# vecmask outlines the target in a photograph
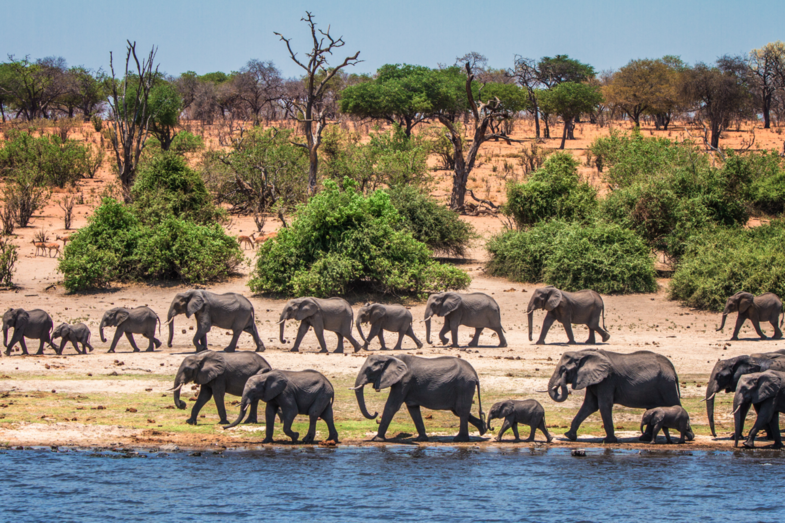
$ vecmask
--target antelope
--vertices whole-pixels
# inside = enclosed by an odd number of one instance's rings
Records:
[[[271,232],[273,233],[268,233],[266,234],[262,233],[261,236],[254,238],[254,241],[257,246],[261,246],[263,244],[268,240],[275,238],[277,236],[277,232]]]
[[[61,237],[62,236],[57,235],[55,239],[63,242],[63,246],[64,248],[67,243],[67,242],[71,240],[71,235],[65,235]]]
[[[39,250],[42,256],[46,248],[46,243],[44,242],[36,242],[34,239],[32,242],[35,246],[36,247],[35,256],[39,256]]]
[[[51,255],[52,251],[55,251],[55,257],[59,256],[60,250],[60,245],[57,243],[48,243],[43,246],[48,250],[48,257],[53,257]]]
[[[253,250],[254,242],[254,236],[253,234],[249,237],[250,236],[241,235],[237,236],[237,239],[243,249],[244,251],[245,249],[245,244],[249,245]]]

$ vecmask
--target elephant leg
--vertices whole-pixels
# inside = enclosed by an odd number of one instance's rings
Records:
[[[543,323],[538,341],[536,343],[537,345],[541,345],[545,344],[545,338],[548,332],[556,318],[551,312],[548,312],[545,317]]]
[[[770,440],[771,438],[771,434],[767,427],[763,428],[765,432],[761,435],[757,437],[757,439],[766,440]],[[760,404],[753,404],[753,409],[758,417],[759,413],[761,406]]]
[[[362,351],[362,346],[353,336],[351,332],[351,321],[349,327],[345,333],[340,335],[344,337],[352,344],[355,353]],[[380,335],[381,337],[381,332]]]
[[[324,333],[323,328],[317,326],[313,326],[315,335],[316,335],[319,344],[321,348],[320,353],[328,353],[326,342],[324,337]],[[339,338],[339,343],[338,347],[342,353],[343,347],[342,340],[343,339]]]
[[[541,431],[546,438],[547,442],[550,443],[553,439],[550,433],[548,432],[545,421],[546,420],[542,419],[539,424],[537,428]]]
[[[241,330],[237,330],[233,332],[232,338],[228,346],[223,349],[226,352],[234,352],[236,351],[237,343],[239,339],[239,337],[242,332]]]
[[[761,339],[767,339],[768,337],[764,334],[760,328],[760,322],[756,320],[752,320],[752,323],[755,330],[758,335]]]
[[[270,403],[267,403],[265,411],[265,424],[266,436],[262,443],[264,444],[273,443],[273,438],[275,418],[277,413],[277,405],[273,405],[271,401]]]
[[[508,345],[506,339],[504,335],[503,329],[501,326],[497,329],[492,329],[496,332],[498,339],[499,337],[499,343],[498,347],[507,347]]]
[[[328,429],[328,436],[327,440],[330,441],[339,442],[339,437],[336,429],[334,423],[334,415],[333,411],[332,404],[328,404],[323,412],[320,417],[324,420],[327,425]]]
[[[428,441],[428,437],[425,430],[423,419],[421,413],[420,406],[416,405],[411,406],[407,405],[407,408],[412,419],[418,433],[418,437],[414,440],[420,442]]]
[[[667,427],[663,427],[663,432],[666,438],[666,443],[671,444],[672,444],[672,441],[670,437],[669,430]]]
[[[22,349],[23,354],[25,355],[29,355],[26,345],[26,343],[23,336],[20,336],[19,342]]]
[[[586,418],[598,410],[598,403],[596,395],[587,389],[583,404],[574,418],[571,424],[570,430],[564,434],[569,440],[574,441],[577,439],[577,430]]]
[[[371,441],[385,441],[386,432],[394,416],[403,404],[403,395],[399,393],[395,393],[391,392],[385,405],[382,415],[377,434]]]
[[[119,340],[123,333],[119,330],[119,329],[115,331],[108,353],[114,353]]]
[[[149,341],[148,347],[145,352],[154,352],[155,348],[160,345],[160,342],[153,336],[155,335],[145,335],[145,337],[147,337]]]
[[[596,325],[592,325],[591,328],[594,331],[600,334],[603,343],[608,341],[609,337],[610,339],[610,334],[600,326],[599,320],[598,316],[596,323]],[[594,341],[591,342],[594,343]]]
[[[309,414],[309,426],[308,431],[304,438],[303,437],[302,443],[307,444],[313,443],[315,437],[316,429],[316,424],[318,420],[319,416],[315,414]]]
[[[452,315],[449,322],[450,326],[451,338],[452,341],[451,346],[454,347],[459,347],[458,339],[459,340],[458,336],[458,332],[460,324],[460,321],[457,315]]]
[[[486,427],[484,423],[481,419],[474,416],[469,412],[467,417],[467,421],[477,428],[482,436],[486,431]]]
[[[535,438],[535,435],[537,427],[536,425],[530,425],[530,433],[529,437],[525,440],[523,441],[528,442],[533,442]]]
[[[94,349],[94,348],[88,341],[84,341],[83,343],[83,347],[87,347],[91,353]]]
[[[595,334],[595,330],[593,328],[589,327],[589,336],[586,342],[586,344],[596,344]]]
[[[378,337],[383,351],[386,348],[384,342],[383,336],[380,335],[382,330],[380,324],[376,323],[372,324],[371,328],[367,337],[366,338],[366,342],[362,348],[367,351],[370,343],[373,338]]]
[[[258,330],[255,323],[251,319],[249,327],[246,328],[245,331],[251,334],[254,342],[256,346],[255,352],[263,352],[266,350],[265,346],[258,333]]]
[[[518,429],[518,424],[514,422],[511,424],[511,428],[515,438],[516,443],[517,442],[522,441],[519,434]],[[530,441],[533,439],[533,435],[530,434],[530,437],[525,441]]]
[[[343,343],[344,338],[340,333],[336,333],[337,339],[337,347],[334,353],[340,354],[344,353],[344,341]],[[327,352],[326,349],[325,352]]]
[[[211,399],[213,392],[211,387],[207,386],[201,386],[199,395],[193,407],[191,412],[191,416],[186,422],[187,424],[192,425],[196,425],[199,412],[207,402]]]
[[[774,442],[772,448],[778,449],[783,448],[779,424],[779,412],[775,412],[773,416],[772,420],[769,425],[769,432]]]
[[[288,409],[284,412],[282,409],[283,421],[283,431],[293,442],[297,441],[299,437],[299,433],[292,430],[292,425],[294,420],[296,416],[297,411],[295,410]]]
[[[738,314],[731,340],[738,340],[738,334],[743,324],[746,319],[746,317],[741,314]]]
[[[468,417],[469,416],[465,415],[460,417],[460,426],[458,435],[453,438],[453,442],[469,442],[468,423]]]
[[[136,344],[132,333],[128,332],[124,332],[126,337],[133,349],[133,352],[140,352],[140,350]]]
[[[573,333],[570,320],[566,320],[562,322],[565,332],[568,338],[568,343],[571,344],[575,344],[574,336]]]
[[[618,439],[614,436],[614,429],[612,413],[613,401],[612,397],[606,397],[602,398],[599,398],[599,408],[606,434],[606,438],[604,439],[604,443],[618,443]]]
[[[411,325],[410,324],[405,334],[411,338],[415,343],[417,347],[417,348],[421,348],[423,345],[421,341],[416,337],[414,333]]]
[[[774,332],[772,339],[781,339],[783,336],[782,330],[780,329],[778,324],[777,322],[778,318],[776,316],[774,319],[770,321],[771,326],[772,325]]]
[[[447,345],[449,341],[446,337],[446,333],[450,331],[450,326],[448,321],[446,317],[445,320],[443,327],[439,333],[439,339],[442,344],[443,345]]]
[[[299,352],[299,347],[305,335],[309,330],[310,326],[306,321],[301,321],[296,338],[293,347],[289,352]],[[323,351],[326,352],[326,349]],[[323,340],[321,343],[323,344]]]
[[[219,416],[219,424],[229,424],[229,421],[227,419],[225,405],[224,401],[225,391],[225,386],[220,383],[216,383],[216,385],[212,387],[213,396]]]
[[[248,418],[243,422],[246,424],[254,424],[258,423],[258,406],[259,400],[255,400],[251,402],[251,406]]]
[[[657,442],[657,437],[659,433],[662,428],[662,423],[660,422],[655,422],[651,427],[651,444],[656,444]]]
[[[394,348],[394,350],[401,350],[402,348],[402,342],[404,338],[405,334],[403,332],[399,332],[398,335],[398,339]]]
[[[479,327],[481,328],[475,328],[475,332],[472,339],[467,346],[472,347],[477,347],[479,343],[479,339],[481,334],[484,329],[485,328]]]
[[[771,422],[773,421],[775,412],[774,410],[772,401],[769,401],[760,407],[756,421],[750,431],[746,440],[743,445],[748,448],[753,448],[755,439],[758,432],[762,429],[770,427]]]
[[[499,431],[497,434],[496,439],[497,442],[501,442],[503,438],[504,433],[511,428],[511,424],[508,418],[505,418]]]
[[[193,338],[192,342],[195,347],[197,352],[200,352],[207,349],[206,342],[206,332],[204,332],[199,328],[198,328]]]
[[[43,355],[44,353],[45,340],[42,338],[41,340],[40,338],[39,348],[37,352],[36,351],[36,355]]]

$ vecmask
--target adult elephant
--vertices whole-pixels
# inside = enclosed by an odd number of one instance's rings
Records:
[[[469,346],[474,348],[478,345],[481,332],[486,328],[495,331],[499,339],[499,347],[506,347],[507,345],[501,321],[500,309],[497,302],[491,297],[483,293],[460,294],[453,292],[444,292],[430,295],[426,305],[424,320],[426,328],[426,341],[431,345],[431,317],[440,316],[445,318],[443,326],[439,334],[439,339],[444,346],[448,343],[446,333],[451,331],[452,347],[458,347],[458,329],[461,325],[475,328],[475,332]]]
[[[44,345],[47,344],[54,349],[56,353],[61,353],[53,343],[51,336],[53,328],[53,321],[49,314],[40,309],[26,310],[19,308],[12,308],[3,313],[3,341],[6,348],[5,354],[9,356],[16,343],[20,343],[23,354],[28,355],[25,338],[40,340],[39,348],[36,354],[43,355]],[[10,328],[14,329],[10,342],[8,340],[8,332]]]
[[[223,349],[227,352],[235,352],[240,334],[244,332],[251,334],[256,345],[256,351],[260,352],[265,350],[264,344],[260,338],[255,323],[255,314],[254,307],[248,299],[240,294],[234,293],[217,294],[206,290],[191,289],[187,291],[176,294],[171,303],[167,316],[167,322],[169,329],[168,346],[172,347],[174,331],[174,319],[177,315],[185,313],[188,319],[193,315],[196,319],[197,327],[193,342],[197,352],[207,350],[207,334],[213,326],[232,331],[233,335],[229,345]]]
[[[548,393],[555,402],[564,402],[569,394],[567,386],[571,385],[573,390],[586,389],[584,401],[565,436],[572,441],[577,440],[577,431],[583,421],[599,409],[606,434],[605,443],[616,443],[612,413],[613,404],[618,404],[629,408],[648,409],[656,407],[681,405],[678,377],[672,363],[664,356],[648,351],[640,351],[629,354],[623,354],[595,349],[588,349],[564,353],[549,380]]]
[[[412,314],[408,309],[400,305],[387,305],[376,303],[367,303],[357,312],[356,329],[364,343],[363,349],[367,351],[370,341],[377,336],[381,345],[381,350],[386,350],[383,331],[397,332],[399,338],[393,350],[401,350],[403,337],[408,335],[415,343],[417,348],[421,348],[423,344],[415,335],[412,329]],[[361,323],[370,323],[371,327],[368,337],[365,337],[361,327]]]
[[[728,298],[723,312],[721,325],[716,331],[723,331],[727,315],[734,312],[738,312],[736,322],[731,340],[737,340],[739,332],[744,322],[749,319],[760,339],[767,339],[766,335],[760,330],[760,322],[769,321],[774,330],[773,339],[780,339],[783,335],[781,328],[784,317],[780,319],[780,314],[782,310],[782,302],[776,294],[770,292],[757,296],[747,292],[739,292]]]
[[[714,412],[715,408],[715,395],[722,391],[729,393],[735,392],[739,381],[742,376],[749,374],[762,372],[768,370],[785,371],[785,355],[781,352],[772,352],[749,355],[745,355],[717,361],[713,369],[707,384],[705,398],[707,415],[712,436],[716,437]]]
[[[459,442],[469,441],[468,422],[473,425],[483,434],[487,432],[482,409],[479,379],[474,368],[463,359],[452,357],[424,358],[410,355],[392,356],[372,354],[368,357],[359,372],[353,388],[362,414],[368,419],[375,419],[379,413],[369,414],[364,401],[364,385],[371,384],[376,391],[389,387],[390,391],[374,441],[384,441],[388,427],[397,411],[405,403],[419,435],[414,441],[428,441],[420,409],[422,407],[434,410],[448,410],[460,418],[460,430],[454,441]],[[475,387],[478,395],[479,418],[472,415],[471,411]]]
[[[352,335],[353,311],[348,302],[341,298],[322,299],[310,297],[291,299],[285,306],[281,313],[279,324],[280,328],[280,343],[286,343],[284,336],[285,326],[285,321],[293,319],[301,322],[294,345],[290,352],[298,352],[303,338],[312,326],[321,348],[320,353],[328,353],[324,336],[325,330],[334,332],[339,339],[335,353],[343,353],[343,339],[347,338],[357,352],[362,348]]]
[[[242,396],[245,385],[250,377],[262,371],[271,369],[269,363],[261,356],[252,352],[225,353],[206,350],[186,357],[182,362],[175,377],[173,390],[175,406],[179,409],[186,409],[186,403],[180,400],[180,390],[184,385],[193,382],[201,386],[199,394],[191,412],[191,417],[185,422],[196,426],[199,412],[210,399],[214,398],[221,424],[228,424],[224,400],[225,394]],[[252,402],[250,414],[246,423],[257,423],[257,414],[258,400]]]
[[[560,290],[552,286],[536,289],[531,297],[527,308],[529,341],[532,341],[533,319],[534,310],[543,309],[548,311],[544,319],[539,338],[536,344],[545,344],[545,338],[554,320],[562,323],[570,344],[575,344],[571,324],[585,324],[589,329],[589,335],[586,344],[595,344],[595,332],[600,334],[603,342],[609,341],[610,335],[605,328],[604,309],[604,303],[601,296],[593,290],[583,290],[576,292],[569,292]],[[602,327],[600,327],[600,318],[602,318]]]
[[[156,323],[158,326],[160,335],[160,320],[157,314],[151,309],[145,306],[130,309],[118,307],[107,310],[103,316],[99,328],[100,337],[102,342],[107,343],[104,334],[104,327],[117,327],[108,353],[114,353],[117,344],[121,336],[125,334],[135,353],[140,351],[134,340],[133,334],[141,334],[150,341],[146,351],[151,352],[156,348],[160,347],[161,343],[155,336]]]
[[[738,446],[738,441],[742,438],[743,426],[750,406],[755,406],[758,413],[756,421],[743,445],[748,448],[753,448],[756,435],[762,429],[767,429],[774,442],[773,448],[783,448],[780,431],[779,420],[779,413],[785,412],[785,373],[770,370],[764,372],[745,375],[739,381],[736,393],[734,397],[734,446]]]

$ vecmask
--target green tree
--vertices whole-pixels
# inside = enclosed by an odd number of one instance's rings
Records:
[[[603,89],[603,93],[607,101],[620,109],[630,117],[636,126],[640,126],[640,117],[645,114],[663,115],[656,120],[658,125],[663,122],[666,130],[670,120],[670,114],[678,102],[678,70],[662,60],[641,59],[643,60],[632,60],[613,75],[610,82]]]
[[[564,123],[564,129],[559,149],[564,149],[569,130],[571,129],[575,120],[581,113],[592,113],[603,100],[602,94],[598,86],[572,82],[565,82],[557,85],[551,89],[541,91],[539,95],[540,106],[545,112],[559,115]]]
[[[169,82],[159,80],[151,91],[148,103],[151,115],[149,131],[159,142],[162,150],[167,151],[170,147],[177,134],[176,128],[179,123],[179,119],[183,106],[183,100],[177,89]]]

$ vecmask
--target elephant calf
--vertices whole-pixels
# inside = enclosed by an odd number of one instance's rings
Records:
[[[607,342],[610,336],[605,327],[604,310],[604,303],[601,296],[593,290],[583,290],[576,292],[569,292],[560,290],[552,286],[536,289],[529,302],[527,309],[529,341],[532,341],[533,319],[533,312],[539,308],[548,311],[543,322],[540,334],[536,344],[544,344],[546,335],[554,321],[559,321],[563,325],[570,344],[575,344],[571,324],[585,324],[589,329],[589,337],[585,343],[590,344],[596,344],[595,332],[600,334],[603,342]],[[599,326],[602,317],[602,327]]]
[[[61,323],[54,331],[52,335],[53,341],[57,338],[62,338],[62,342],[59,348],[59,354],[63,353],[66,343],[70,342],[78,354],[86,354],[88,349],[93,352],[93,348],[90,343],[91,332],[88,326],[83,323],[79,323],[74,325],[70,325],[66,323]],[[82,343],[82,349],[80,352],[79,344]]]
[[[53,321],[49,314],[44,311],[39,309],[35,309],[27,311],[20,308],[15,309],[11,308],[3,314],[3,330],[4,344],[6,347],[6,355],[10,355],[13,348],[16,343],[20,343],[23,354],[28,355],[25,338],[40,340],[39,350],[35,353],[39,355],[43,354],[44,345],[49,344],[59,355],[58,348],[52,343],[51,334],[53,327]],[[14,329],[10,342],[8,342],[8,331],[12,326]]]
[[[781,319],[782,302],[776,294],[770,292],[757,296],[747,292],[739,292],[728,298],[723,312],[721,324],[717,331],[723,330],[727,315],[733,312],[738,312],[736,322],[731,340],[738,340],[738,334],[744,322],[749,319],[758,335],[762,340],[767,338],[760,328],[760,322],[767,321],[771,324],[774,330],[773,339],[781,339],[783,335],[781,328],[785,314]]]
[[[531,431],[529,437],[523,441],[530,442],[534,441],[535,433],[538,428],[546,438],[549,444],[553,439],[546,427],[544,415],[544,409],[538,401],[530,399],[521,401],[517,400],[508,400],[495,403],[492,407],[487,419],[487,427],[489,431],[492,430],[491,423],[492,419],[504,419],[503,425],[496,437],[496,441],[500,442],[505,432],[511,428],[515,438],[515,442],[521,441],[519,435],[517,427],[518,423],[530,426]]]
[[[328,379],[320,373],[314,370],[296,371],[273,370],[269,371],[264,370],[249,378],[244,388],[240,408],[240,413],[236,421],[225,428],[231,428],[240,423],[244,417],[249,403],[261,400],[267,403],[265,412],[266,420],[266,436],[262,443],[273,443],[273,437],[275,417],[278,412],[282,420],[284,433],[296,442],[300,434],[291,430],[292,423],[298,414],[309,416],[309,429],[302,443],[312,443],[315,437],[317,420],[320,418],[326,422],[329,432],[327,439],[338,443],[338,434],[334,426],[333,413],[334,390]]]
[[[356,328],[364,343],[363,350],[367,350],[370,342],[374,337],[378,337],[381,345],[381,350],[386,350],[383,331],[397,332],[399,337],[393,350],[401,350],[404,336],[409,336],[415,343],[417,348],[421,348],[423,344],[415,335],[412,329],[412,313],[403,306],[366,303],[358,312],[356,320]],[[364,335],[361,327],[361,323],[371,323],[371,328],[367,338]]]
[[[674,429],[680,431],[680,438],[677,443],[683,444],[686,440],[691,442],[694,438],[694,434],[691,428],[689,415],[685,409],[680,406],[672,406],[670,407],[659,407],[647,410],[642,416],[640,428],[642,434],[641,441],[649,441],[653,444],[657,443],[656,439],[659,432],[662,429],[665,435],[667,443],[672,443],[669,433],[669,429]]]
[[[744,375],[739,380],[733,403],[734,429],[734,447],[742,437],[743,428],[750,406],[754,406],[758,414],[755,423],[743,445],[748,448],[754,448],[755,437],[761,429],[767,429],[774,443],[772,448],[783,448],[779,419],[779,414],[785,412],[785,373],[771,370]]]
[[[506,347],[507,343],[501,323],[501,315],[499,305],[492,297],[482,293],[461,294],[453,292],[444,292],[430,295],[426,305],[424,321],[426,329],[426,341],[431,344],[431,319],[434,315],[444,317],[444,324],[439,334],[439,339],[444,346],[448,343],[445,333],[450,332],[453,347],[458,347],[458,329],[461,325],[475,328],[474,335],[468,346],[475,347],[479,345],[479,339],[482,332],[485,328],[495,331],[499,339],[499,347]]]
[[[135,353],[140,351],[135,342],[133,334],[141,334],[149,340],[149,345],[146,351],[150,352],[161,346],[161,342],[154,335],[157,322],[160,336],[160,319],[154,311],[144,305],[131,309],[118,307],[107,310],[104,314],[99,327],[99,332],[102,342],[107,342],[103,330],[105,326],[117,327],[108,353],[113,353],[120,338],[124,333]]]
[[[344,343],[344,338],[348,339],[356,352],[361,351],[361,345],[352,337],[353,310],[347,301],[341,298],[322,299],[309,297],[292,299],[285,305],[280,317],[280,343],[286,343],[284,335],[286,321],[292,319],[300,321],[300,326],[291,352],[298,352],[303,338],[312,326],[321,348],[321,353],[328,353],[324,335],[325,330],[334,332],[339,339],[335,353],[343,353]]]

